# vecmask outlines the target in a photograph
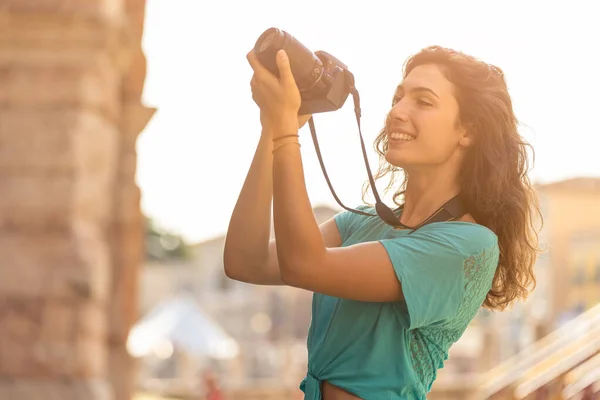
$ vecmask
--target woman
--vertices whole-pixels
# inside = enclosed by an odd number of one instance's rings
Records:
[[[254,158],[230,222],[224,252],[225,273],[233,279],[256,284],[284,284],[313,291],[313,312],[308,341],[308,373],[301,385],[307,399],[425,399],[453,343],[457,341],[482,305],[489,309],[502,309],[517,298],[524,298],[535,281],[532,272],[537,250],[537,235],[532,225],[537,207],[534,192],[527,177],[527,143],[520,137],[502,70],[464,54],[440,47],[427,47],[406,62],[403,82],[398,86],[384,127],[376,140],[376,148],[382,158],[377,178],[389,176],[393,186],[400,171],[404,173],[394,198],[402,208],[397,217],[404,226],[415,227],[433,215],[445,202],[460,194],[469,211],[457,221],[431,223],[417,229],[394,229],[377,218],[343,212],[318,227],[306,192],[297,133],[308,117],[297,115],[301,101],[285,52],[278,52],[279,80],[261,65],[252,52],[247,57],[254,71],[251,83],[253,98],[261,110],[262,133]],[[272,199],[275,236],[269,243],[270,216]],[[362,210],[374,212],[373,207],[361,206]]]

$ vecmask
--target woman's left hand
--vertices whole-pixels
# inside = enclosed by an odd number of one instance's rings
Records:
[[[301,103],[301,97],[290,67],[288,58],[284,51],[280,50],[277,54],[276,60],[280,76],[279,78],[273,74],[261,64],[253,51],[248,53],[247,58],[254,72],[251,82],[252,94],[253,99],[270,122],[273,128],[273,140],[280,136],[294,134],[298,132],[298,113]]]

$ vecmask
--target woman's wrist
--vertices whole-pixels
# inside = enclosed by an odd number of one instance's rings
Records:
[[[297,135],[299,128],[298,121],[298,117],[297,113],[286,113],[288,114],[281,115],[275,120],[271,121],[271,128],[272,138],[274,141],[279,139],[283,137],[287,137],[291,135]]]
[[[295,134],[290,134],[281,136],[277,138],[273,139],[272,144],[273,142],[272,153],[274,154],[280,149],[285,146],[292,145],[296,145],[300,148],[299,136],[297,133]]]
[[[267,141],[270,142],[273,140],[273,130],[270,124],[266,126],[264,125],[262,126],[261,135],[261,140]]]
[[[261,122],[262,128],[261,133],[261,137],[265,139],[275,140],[285,136],[297,134],[299,129],[298,116],[291,113],[275,118],[270,118],[265,116],[261,116]]]

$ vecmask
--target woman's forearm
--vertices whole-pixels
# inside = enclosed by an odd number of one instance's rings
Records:
[[[316,266],[326,251],[326,248],[307,193],[299,145],[295,143],[288,143],[274,150],[273,179],[273,207],[274,223],[280,272],[284,282],[293,285],[298,275],[307,265]]]
[[[254,278],[267,263],[271,221],[272,186],[272,166],[273,162],[272,149],[272,141],[269,135],[263,134],[256,149],[254,157],[231,217],[226,237],[223,260],[226,275],[234,279],[253,282]]]

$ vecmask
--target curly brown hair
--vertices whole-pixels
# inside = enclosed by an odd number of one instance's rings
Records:
[[[409,58],[404,65],[404,79],[418,65],[433,64],[440,66],[446,77],[454,86],[455,96],[459,105],[458,123],[467,128],[473,137],[473,144],[466,156],[460,174],[461,194],[470,213],[478,223],[489,228],[498,236],[500,253],[499,263],[491,289],[488,293],[483,306],[489,309],[503,309],[519,298],[524,299],[535,286],[534,266],[539,250],[536,223],[543,223],[535,191],[528,176],[529,168],[528,148],[534,158],[534,150],[518,132],[518,121],[514,113],[503,71],[497,67],[483,62],[463,53],[438,46],[432,46],[424,49]],[[374,179],[386,177],[390,180],[385,191],[399,187],[393,197],[395,203],[400,206],[408,178],[401,169],[388,163],[385,159],[388,143],[384,127],[376,138],[374,147],[379,156],[379,168]],[[370,186],[366,181],[364,188],[363,200]]]

